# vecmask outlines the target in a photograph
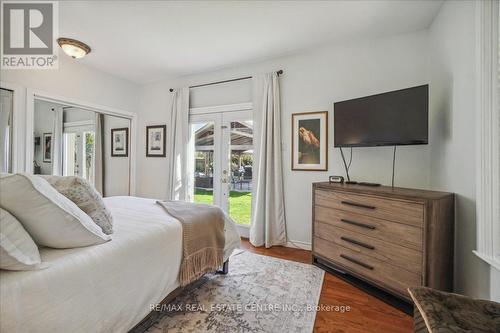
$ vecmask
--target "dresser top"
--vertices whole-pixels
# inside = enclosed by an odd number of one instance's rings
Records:
[[[454,195],[452,193],[426,190],[405,188],[385,186],[367,186],[339,183],[317,182],[312,184],[315,189],[319,188],[362,194],[375,195],[387,197],[392,197],[408,199],[409,198],[419,199],[436,200]]]

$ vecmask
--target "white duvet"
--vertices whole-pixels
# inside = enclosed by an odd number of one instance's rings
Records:
[[[68,250],[41,248],[40,253],[43,261],[51,263],[49,268],[36,271],[0,271],[0,332],[126,332],[143,319],[150,310],[150,305],[157,303],[179,286],[177,278],[181,261],[182,231],[180,222],[167,214],[154,200],[131,197],[112,197],[104,199],[114,218],[114,231],[111,241],[104,244]],[[239,236],[233,223],[227,218],[226,225],[226,242],[224,258],[227,259],[231,253],[239,244]]]

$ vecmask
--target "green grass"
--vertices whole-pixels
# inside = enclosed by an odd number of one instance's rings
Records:
[[[229,201],[229,215],[234,219],[236,223],[249,226],[250,225],[251,207],[251,192],[241,192],[231,191]],[[211,190],[195,189],[194,201],[197,203],[209,204],[213,204],[213,193]]]

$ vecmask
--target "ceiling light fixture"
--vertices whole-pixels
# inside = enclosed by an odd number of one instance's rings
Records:
[[[86,55],[91,52],[91,48],[87,45],[84,43],[74,39],[68,38],[58,38],[57,41],[59,45],[67,55],[73,58],[77,59],[82,58]]]

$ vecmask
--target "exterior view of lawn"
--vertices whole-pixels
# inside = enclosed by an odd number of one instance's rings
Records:
[[[229,201],[229,215],[237,224],[250,226],[251,206],[251,192],[243,192],[231,191]],[[194,201],[197,203],[209,204],[213,204],[213,190],[199,189],[195,189]]]

